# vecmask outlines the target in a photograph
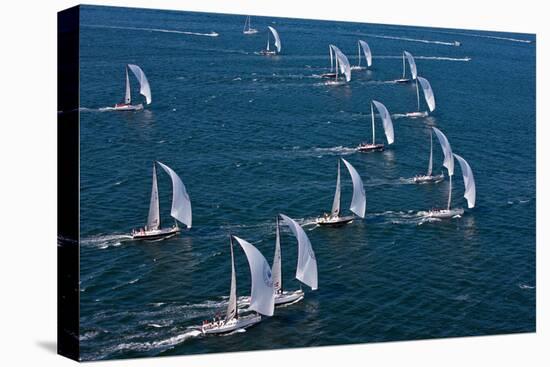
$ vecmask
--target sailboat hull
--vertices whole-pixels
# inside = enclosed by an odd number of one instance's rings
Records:
[[[277,52],[276,51],[266,50],[262,50],[258,53],[261,55],[266,56],[276,56],[277,54]]]
[[[336,227],[340,227],[353,222],[354,218],[354,216],[348,216],[344,217],[332,217],[326,218],[322,217],[317,219],[316,223],[320,226]]]
[[[374,144],[364,143],[360,145],[359,145],[357,149],[360,152],[366,153],[378,151],[382,151],[385,149],[384,144]]]
[[[349,69],[354,70],[365,70],[368,68],[361,66],[351,66],[351,68]]]
[[[418,213],[426,217],[431,218],[445,219],[452,218],[456,216],[460,216],[464,214],[464,209],[460,208],[455,208],[457,209],[450,209],[432,210],[425,212]]]
[[[143,104],[134,105],[128,104],[124,104],[120,103],[122,104],[116,104],[113,109],[116,111],[131,111],[142,110],[143,108]]]
[[[162,240],[167,239],[173,237],[177,235],[181,232],[180,228],[176,227],[170,228],[165,228],[157,230],[147,231],[137,231],[132,234],[132,240],[142,240],[147,241]]]
[[[275,295],[275,306],[281,306],[287,304],[298,302],[304,298],[304,294],[303,290],[295,290],[297,291],[288,292],[284,291],[283,293]]]
[[[336,78],[336,73],[324,73],[320,75],[323,78],[332,78],[332,79]]]
[[[200,330],[204,335],[208,335],[225,334],[240,329],[245,329],[254,325],[260,322],[262,318],[259,314],[254,314],[235,318],[227,322],[223,320],[219,322],[207,324],[202,326]]]
[[[258,33],[258,30],[252,28],[244,31],[243,30],[243,34],[248,35],[250,35]]]
[[[395,80],[396,84],[397,83],[403,84],[411,82],[411,79],[407,78],[403,78]]]
[[[418,112],[410,112],[405,114],[406,117],[413,118],[427,117],[429,115],[428,112],[424,111],[422,112],[416,111]]]
[[[420,184],[429,183],[438,183],[443,181],[444,180],[444,176],[445,175],[442,174],[438,175],[429,175],[431,176],[425,175],[419,175],[413,178],[413,182],[416,183]]]

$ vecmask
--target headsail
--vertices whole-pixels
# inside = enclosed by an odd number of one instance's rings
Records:
[[[334,62],[333,57],[334,59],[333,50],[333,45],[329,45],[329,49],[330,59],[331,67],[330,71],[332,72],[334,68]],[[338,72],[337,69],[336,72]]]
[[[236,291],[237,287],[236,280],[235,264],[234,260],[233,241],[232,237],[230,236],[231,261],[232,271],[231,275],[231,279],[230,294],[228,304],[226,315],[226,322],[238,316],[237,311],[238,310],[237,305],[237,295]]]
[[[138,81],[140,85],[140,94],[142,94],[146,99],[146,103],[149,104],[151,103],[151,92],[150,88],[149,83],[145,74],[139,66],[131,64],[128,64],[128,68],[132,71],[138,80]]]
[[[309,239],[305,232],[299,224],[289,217],[281,213],[280,216],[292,232],[297,239],[298,243],[298,259],[296,273],[296,279],[309,286],[315,291],[318,287],[317,265],[316,258]]]
[[[147,224],[147,230],[156,230],[160,228],[160,214],[158,189],[156,167],[153,163],[153,174],[152,187],[148,217]]]
[[[360,40],[358,41],[363,51],[367,64],[367,65],[369,68],[372,64],[372,54],[369,46],[366,41]]]
[[[131,90],[129,76],[128,72],[128,68],[127,67],[125,71],[126,77],[126,84],[124,104],[130,104],[131,102]]]
[[[390,114],[386,107],[381,103],[377,101],[373,100],[372,102],[378,111],[382,120],[385,133],[387,140],[390,145],[394,142],[394,132],[393,125]]]
[[[410,68],[411,73],[411,77],[413,80],[417,78],[417,71],[416,64],[414,58],[410,52],[404,51],[404,54],[408,61]]]
[[[449,177],[454,174],[454,160],[452,150],[449,142],[445,135],[438,129],[432,126],[433,131],[435,132],[438,139],[442,148],[444,155],[444,160],[443,164],[448,170]]]
[[[475,205],[476,197],[476,190],[474,177],[471,168],[467,162],[460,156],[454,153],[454,156],[458,161],[461,167],[465,188],[464,197],[468,202],[468,208],[472,209]]]
[[[430,153],[428,169],[427,176],[431,176],[432,175],[433,163],[433,137],[431,129],[430,132]]]
[[[273,35],[275,40],[275,45],[277,50],[277,54],[281,52],[281,41],[278,33],[276,29],[270,26],[268,26],[268,27]]]
[[[351,79],[351,67],[349,61],[347,57],[338,47],[334,46],[333,46],[338,63],[340,65],[340,69],[341,73],[345,75],[346,80],[348,83]]]
[[[237,241],[245,252],[249,265],[251,273],[251,293],[249,310],[250,309],[267,316],[272,316],[274,312],[274,290],[271,270],[265,258],[258,249],[248,242],[236,236],[233,236]]]
[[[280,240],[279,218],[277,215],[276,222],[276,233],[275,250],[272,268],[272,275],[274,291],[276,294],[283,290],[282,285],[281,253]]]
[[[364,188],[363,183],[358,173],[352,165],[348,162],[345,159],[341,158],[348,170],[352,178],[353,186],[353,194],[351,203],[350,210],[363,219],[365,217],[366,205],[366,196]]]
[[[333,215],[338,216],[340,212],[341,191],[340,168],[340,161],[338,161],[338,171],[337,176],[336,187],[331,213]]]
[[[179,221],[183,223],[190,229],[192,225],[192,215],[191,204],[189,196],[186,190],[185,186],[178,175],[169,167],[160,162],[157,162],[171,178],[172,182],[172,186],[173,192],[172,201],[171,216]]]
[[[423,90],[425,99],[431,113],[434,111],[436,107],[434,94],[430,84],[425,78],[418,76],[418,78],[417,78],[421,85]]]

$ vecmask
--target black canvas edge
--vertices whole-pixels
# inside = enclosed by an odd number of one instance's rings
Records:
[[[79,195],[79,37],[80,7],[76,6],[59,12],[57,16],[57,80],[58,86],[57,99],[58,103],[57,110],[57,223],[58,230],[57,237],[57,353],[74,360],[80,360],[79,325]]]

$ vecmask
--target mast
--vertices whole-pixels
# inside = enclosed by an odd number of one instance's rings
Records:
[[[131,102],[131,93],[129,77],[128,72],[128,68],[127,66],[125,70],[126,72],[126,81],[125,100],[125,104],[130,104]]]
[[[431,130],[430,131],[430,143],[431,141],[430,148],[430,153],[429,164],[428,169],[427,176],[431,176],[432,175],[433,159],[433,134]]]
[[[416,86],[417,102],[417,111],[420,112],[420,99],[419,94],[418,79],[416,79]]]
[[[374,115],[373,104],[371,100],[371,107],[372,125],[372,132],[373,136],[372,139],[372,144],[375,144],[375,119]]]
[[[406,75],[405,70],[405,54],[403,51],[403,74],[402,78],[404,79],[405,77],[405,73]]]
[[[335,193],[332,207],[331,214],[335,216],[339,216],[340,211],[341,191],[340,166],[340,162],[338,159],[338,166],[337,179]]]
[[[272,270],[272,274],[274,290],[275,294],[279,294],[283,293],[281,261],[281,255],[280,236],[279,217],[277,214],[276,219],[276,238],[275,251]]]
[[[161,224],[160,221],[160,216],[159,199],[157,179],[156,166],[153,162],[153,171],[152,186],[149,210],[147,224],[147,230],[155,230],[159,229]]]
[[[245,19],[245,24],[243,30],[244,33],[246,30],[248,21],[250,16],[247,16]],[[250,29],[250,26],[249,27]]]
[[[361,53],[360,55],[361,47],[359,40],[358,42],[358,67],[360,67],[361,61]]]
[[[230,294],[226,316],[226,322],[234,318],[238,318],[237,298],[236,285],[236,275],[234,258],[233,245],[233,237],[234,236],[230,235],[230,240],[231,260],[232,268],[231,283]]]

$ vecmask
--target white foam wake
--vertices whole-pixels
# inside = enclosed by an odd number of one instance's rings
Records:
[[[85,27],[97,28],[118,29],[131,30],[144,31],[153,32],[170,33],[201,36],[212,37],[216,37],[220,35],[213,31],[209,33],[203,33],[187,31],[174,30],[166,29],[153,28],[131,27],[118,26],[96,25],[81,25]]]
[[[362,35],[375,38],[398,40],[412,42],[416,42],[432,44],[436,44],[450,46],[458,46],[461,44],[457,41],[443,41],[433,40],[419,39],[406,37],[390,36],[385,35],[365,34],[360,34]]]
[[[414,55],[415,60],[416,59],[427,60],[448,61],[463,62],[468,62],[472,60],[472,58],[470,57],[465,57],[457,58],[441,56],[430,56]],[[388,59],[401,59],[402,57],[401,55],[397,56],[393,55],[380,55],[378,56],[373,56],[373,58]]]

